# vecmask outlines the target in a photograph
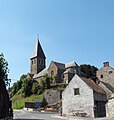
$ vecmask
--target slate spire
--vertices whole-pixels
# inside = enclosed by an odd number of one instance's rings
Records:
[[[32,55],[30,59],[31,60],[30,71],[31,74],[36,74],[42,71],[45,67],[45,60],[46,58],[41,45],[39,41],[39,38],[37,38],[36,44]]]
[[[33,53],[31,57],[32,58],[39,56],[39,57],[46,58],[40,43],[38,38],[33,52]]]

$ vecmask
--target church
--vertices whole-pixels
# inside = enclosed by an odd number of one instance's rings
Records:
[[[66,64],[54,61],[51,61],[51,62],[48,68],[46,68],[46,57],[41,45],[39,39],[38,39],[35,46],[33,53],[30,59],[30,71],[29,76],[30,76],[36,80],[41,80],[45,74],[47,74],[51,77],[54,77],[52,76],[57,75],[56,83],[69,83],[71,79],[72,79],[75,74],[79,75],[80,77],[81,73],[80,68],[77,63],[73,61],[74,62],[70,62]]]

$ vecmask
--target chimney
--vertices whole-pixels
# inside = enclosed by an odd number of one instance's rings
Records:
[[[109,66],[109,62],[104,62],[103,65],[104,63],[104,67],[108,67]]]

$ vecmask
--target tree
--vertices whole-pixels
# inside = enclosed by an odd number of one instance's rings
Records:
[[[8,63],[4,57],[3,53],[1,53],[0,56],[0,80],[4,80],[6,84],[7,85],[8,85],[10,81],[8,79],[8,74],[9,70],[8,67]]]
[[[85,64],[81,64],[83,65],[80,65],[80,68],[83,73],[84,73],[86,78],[95,78],[96,76],[96,71],[99,69],[97,67]]]
[[[33,81],[31,80],[25,79],[23,83],[22,90],[22,94],[23,92],[24,97],[27,97],[31,95],[32,93],[32,87]]]
[[[56,82],[57,78],[57,74],[54,74],[52,77],[54,85]]]
[[[42,77],[44,77],[45,87],[48,89],[50,89],[50,76],[49,78],[48,74],[46,74]]]
[[[6,85],[10,84],[9,83],[8,76],[9,69],[8,68],[8,63],[5,59],[3,53],[1,53],[0,56],[0,119],[3,118],[7,117],[9,114],[9,107],[10,109],[9,101],[9,97],[8,93],[6,89]]]
[[[32,92],[33,94],[37,94],[39,87],[39,83],[36,81],[34,81],[32,85]]]

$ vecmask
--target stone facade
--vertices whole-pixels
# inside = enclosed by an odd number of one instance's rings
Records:
[[[96,104],[103,104],[103,106],[105,106],[106,98],[105,92],[97,85],[92,81],[90,81],[86,82],[86,80],[82,80],[82,78],[81,78],[77,75],[76,74],[70,82],[65,89],[62,94],[62,103],[63,115],[67,115],[67,116],[73,113],[73,111],[77,112],[78,113],[80,111],[86,114],[87,116],[92,117],[96,117],[103,116],[103,114],[104,114],[105,117],[105,112],[105,108],[101,108],[104,109],[100,112],[104,112],[104,113],[100,114],[99,115],[99,111],[97,111],[96,106],[98,109],[98,105]],[[75,95],[75,90],[80,90],[76,93]]]
[[[93,110],[94,106],[93,93],[92,89],[89,88],[79,77],[75,75],[75,76],[71,81],[63,92],[62,95],[62,103],[63,115],[70,115],[73,110],[81,110],[86,113],[87,113],[88,116],[90,116],[94,117],[94,113]],[[74,95],[74,90],[75,88],[79,88],[80,94],[81,95]]]
[[[109,99],[106,105],[107,110],[106,108],[107,113],[106,111],[107,114],[107,117],[114,117],[114,97],[110,98],[112,99]]]
[[[102,80],[100,81],[106,81],[104,82],[110,83],[114,88],[114,69],[113,68],[109,66],[109,62],[104,62],[104,66],[100,69],[97,71],[97,75],[98,79]]]
[[[63,73],[64,79],[64,83],[67,83],[67,85],[74,76],[76,74],[80,76],[81,74],[80,67],[75,63],[77,62],[72,62],[65,64],[65,72]]]
[[[53,75],[57,75],[57,77],[56,82],[59,83],[63,82],[63,73],[65,70],[65,64],[60,63],[53,61],[50,63],[49,69],[48,67],[48,72],[49,76],[53,77]]]
[[[46,58],[42,48],[40,44],[39,40],[38,40],[35,47],[32,57],[29,59],[31,60],[30,67],[30,74],[37,74],[43,70],[46,66],[45,63],[46,65],[45,60]]]
[[[102,82],[102,80],[99,84],[99,85],[106,93],[107,98],[106,109],[106,116],[109,117],[114,117],[114,87],[109,84],[110,83]]]
[[[49,105],[56,103],[59,103],[61,101],[62,95],[62,91],[60,90],[46,90],[44,93],[44,97],[46,101]]]

